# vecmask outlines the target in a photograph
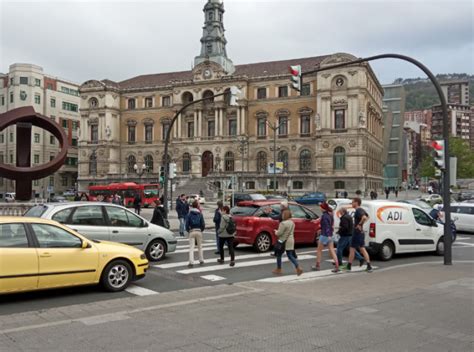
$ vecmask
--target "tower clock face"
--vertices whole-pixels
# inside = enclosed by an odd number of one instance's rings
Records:
[[[212,71],[208,68],[204,70],[203,74],[204,78],[210,78],[212,75]]]

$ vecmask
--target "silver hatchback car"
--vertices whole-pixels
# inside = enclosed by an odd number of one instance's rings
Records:
[[[176,251],[177,240],[172,232],[165,228],[152,224],[143,218],[121,206],[108,203],[86,202],[68,202],[66,203],[48,203],[35,206],[28,210],[24,215],[31,217],[39,217],[54,220],[66,225],[90,239],[94,240],[98,240],[118,242],[137,247],[144,251],[149,261],[160,261],[167,253]]]

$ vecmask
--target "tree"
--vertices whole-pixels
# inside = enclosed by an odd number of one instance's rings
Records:
[[[474,178],[474,152],[470,148],[469,142],[460,138],[456,137],[450,137],[449,142],[450,156],[457,157],[457,178]]]
[[[432,156],[428,154],[423,158],[420,169],[420,173],[422,177],[434,178],[435,174],[434,160]]]

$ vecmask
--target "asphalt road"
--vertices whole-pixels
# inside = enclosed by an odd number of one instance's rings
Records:
[[[292,280],[296,278],[293,268],[289,262],[284,260],[283,269],[285,276],[275,278],[271,272],[275,266],[275,260],[268,253],[258,254],[249,246],[239,246],[236,250],[236,266],[232,269],[228,264],[228,254],[226,250],[226,264],[220,266],[216,261],[215,248],[215,236],[213,231],[204,231],[204,252],[205,262],[204,266],[195,265],[193,269],[188,269],[188,240],[184,238],[179,238],[177,253],[170,253],[164,260],[158,263],[153,263],[145,278],[131,285],[126,291],[118,293],[110,293],[102,291],[100,287],[94,286],[45,291],[11,295],[0,296],[0,315],[11,314],[64,306],[135,296],[155,295],[160,293],[219,284],[230,284],[247,281],[260,280],[271,282],[275,280]],[[322,270],[318,272],[311,272],[311,267],[316,259],[314,247],[310,246],[296,247],[300,263],[305,272],[301,277],[336,275],[331,272],[332,266],[327,252],[324,253],[326,261],[322,262]],[[377,268],[383,268],[403,264],[419,262],[442,262],[443,258],[429,253],[399,255],[389,262],[381,262],[373,259],[373,265]],[[474,260],[474,235],[460,233],[456,242],[453,246],[453,260]]]

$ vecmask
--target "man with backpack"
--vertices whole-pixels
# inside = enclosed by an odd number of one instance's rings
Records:
[[[189,234],[189,262],[188,267],[191,268],[194,266],[194,251],[195,245],[197,242],[198,250],[198,257],[200,265],[204,265],[203,250],[202,246],[203,236],[203,232],[205,228],[205,224],[203,216],[198,208],[200,203],[196,200],[192,203],[192,207],[187,216],[185,226],[186,230]]]
[[[230,265],[232,268],[235,264],[234,242],[234,238],[236,230],[236,225],[234,221],[230,215],[230,208],[227,206],[223,206],[221,213],[221,219],[218,232],[219,240],[219,249],[220,259],[216,260],[221,264],[225,263],[224,262],[224,244],[226,244],[228,248],[230,256]]]

